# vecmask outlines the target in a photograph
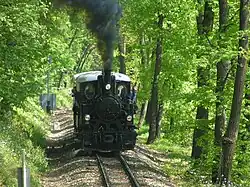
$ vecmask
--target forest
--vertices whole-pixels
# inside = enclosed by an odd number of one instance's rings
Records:
[[[220,0],[216,1],[206,0],[178,0],[174,1],[166,0],[117,0],[122,8],[122,17],[116,26],[117,33],[114,51],[113,71],[124,73],[132,79],[133,84],[137,89],[137,100],[138,110],[136,114],[136,123],[138,135],[138,142],[148,147],[165,153],[168,158],[162,169],[177,186],[250,186],[250,98],[249,45],[248,40],[250,15],[249,17],[250,4],[249,0]],[[40,176],[49,169],[48,163],[45,156],[45,140],[50,122],[50,116],[43,111],[39,103],[39,95],[46,92],[47,73],[50,72],[50,90],[57,95],[57,108],[72,108],[72,99],[69,94],[72,88],[72,76],[77,73],[102,69],[102,59],[97,46],[97,39],[89,30],[86,25],[89,18],[84,10],[62,5],[68,0],[1,0],[0,5],[0,162],[0,186],[16,186],[16,168],[20,167],[22,150],[26,149],[28,166],[31,170],[32,186],[40,186]],[[48,58],[52,58],[52,63],[48,63]]]

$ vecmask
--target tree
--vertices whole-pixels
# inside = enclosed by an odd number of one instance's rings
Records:
[[[226,181],[228,187],[230,179],[231,176],[232,164],[236,143],[237,138],[238,134],[242,103],[244,91],[244,86],[246,74],[247,66],[247,60],[246,56],[248,52],[248,35],[245,31],[248,29],[249,11],[249,0],[240,0],[240,31],[241,37],[239,41],[239,50],[238,61],[235,80],[234,87],[234,91],[232,103],[231,108],[230,118],[228,124],[225,135],[224,134],[222,145],[222,158],[221,169],[220,182]]]
[[[200,138],[207,134],[208,118],[208,110],[205,106],[201,104],[201,105],[197,107],[197,112],[196,117],[197,121],[197,125],[194,130],[193,137],[193,144],[191,157],[196,159],[201,158],[202,153],[204,153],[204,145],[200,145],[198,142]],[[197,24],[198,34],[200,38],[200,42],[206,37],[208,33],[212,31],[213,25],[213,20],[214,14],[211,6],[209,3],[209,1],[205,1],[204,9],[204,13],[203,14],[202,9],[199,9],[199,13],[197,19]],[[197,72],[198,88],[200,88],[208,86],[209,74],[209,69],[208,67],[204,67],[202,65],[198,66]],[[201,0],[197,2],[201,5]],[[206,141],[202,144],[207,144]],[[201,56],[198,57],[201,58]]]
[[[38,93],[43,87],[41,78],[45,72],[42,65],[47,64],[47,59],[45,56],[47,52],[46,43],[47,35],[46,26],[40,22],[45,16],[48,11],[48,9],[46,5],[42,3],[38,5],[36,2],[20,1],[12,0],[10,1],[0,3],[1,21],[0,28],[1,32],[0,37],[1,42],[0,47],[1,52],[0,57],[0,77],[1,81],[0,92],[1,97],[0,102],[0,110],[4,110],[6,106],[12,108],[15,106],[20,106],[25,99]]]
[[[157,38],[156,54],[156,58],[154,76],[152,85],[151,98],[151,104],[152,118],[151,122],[149,126],[149,134],[147,142],[147,144],[153,143],[156,138],[157,134],[157,116],[159,111],[158,108],[158,77],[160,73],[161,69],[162,57],[162,36],[159,36],[158,40]],[[158,25],[159,29],[162,29],[163,25],[164,17],[164,15],[160,13],[158,16]]]
[[[219,168],[222,142],[222,137],[225,126],[226,119],[225,108],[224,103],[223,105],[224,97],[224,89],[228,75],[230,66],[230,61],[227,60],[222,58],[216,65],[217,69],[216,95],[216,115],[215,119],[214,138],[214,144],[216,149],[215,151],[215,155],[212,173],[212,182],[215,183],[218,177]],[[222,48],[226,48],[225,34],[226,34],[228,26],[228,19],[229,11],[228,4],[227,0],[219,0],[219,34],[220,38],[219,39],[220,47]]]
[[[144,121],[146,114],[148,105],[148,101],[144,102],[146,103],[142,103],[141,107],[139,120],[137,125],[138,129],[140,129]]]
[[[125,74],[126,74],[125,56],[126,52],[125,38],[124,34],[123,37],[121,33],[119,33],[118,40],[119,58],[120,65],[119,72]]]

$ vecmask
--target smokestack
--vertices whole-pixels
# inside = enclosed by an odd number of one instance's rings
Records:
[[[97,45],[101,56],[103,61],[103,65],[105,77],[111,74],[112,68],[113,55],[114,47],[114,42],[116,38],[116,26],[121,17],[121,8],[116,0],[56,0],[55,3],[61,5],[65,4],[77,8],[81,8],[85,10],[89,19],[88,18],[87,28],[96,36],[97,40]],[[104,80],[106,79],[108,78],[104,78]]]

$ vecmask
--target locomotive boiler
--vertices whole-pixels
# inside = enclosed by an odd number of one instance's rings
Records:
[[[125,74],[113,72],[91,71],[77,74],[74,77],[75,86],[73,90],[73,94],[74,100],[73,104],[74,126],[77,139],[81,142],[81,148],[86,151],[120,151],[132,149],[134,148],[136,141],[136,134],[134,122],[135,102],[135,94],[131,89],[131,82],[129,77]]]

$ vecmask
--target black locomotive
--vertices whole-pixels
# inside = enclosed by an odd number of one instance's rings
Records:
[[[80,73],[74,76],[75,86],[73,90],[74,104],[73,103],[74,122],[74,126],[77,138],[81,143],[81,148],[87,151],[120,151],[132,149],[134,148],[136,141],[136,134],[133,116],[135,111],[135,94],[131,89],[131,82],[129,77],[124,74],[111,72],[109,74],[99,71],[92,71],[88,72]]]

